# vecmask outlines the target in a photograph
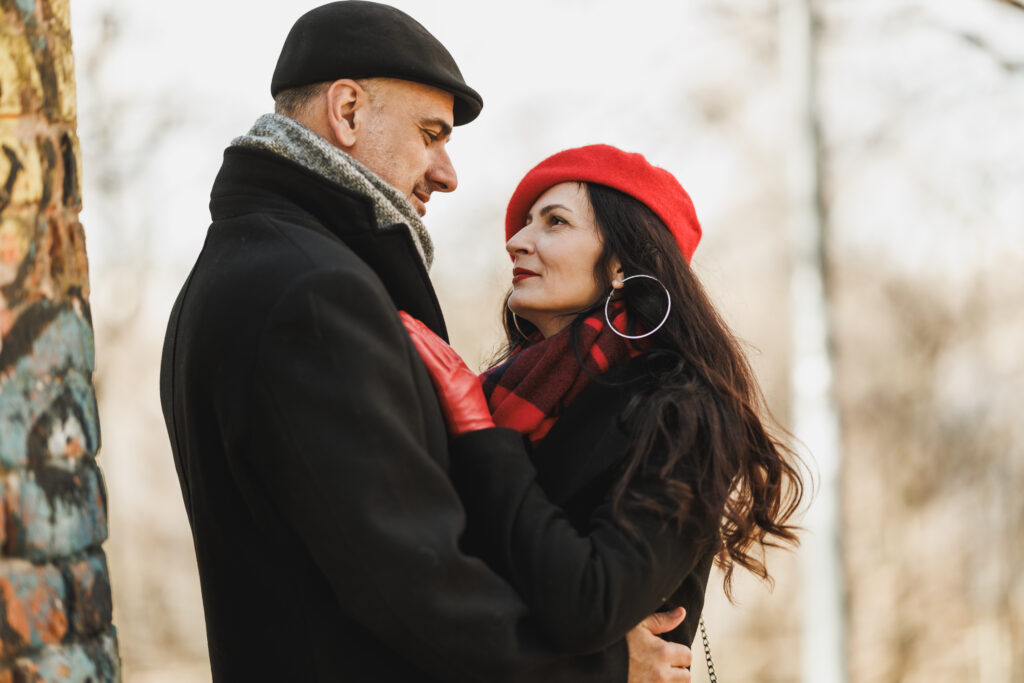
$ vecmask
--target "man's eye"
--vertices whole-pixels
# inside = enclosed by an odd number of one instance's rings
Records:
[[[437,142],[440,138],[440,134],[433,132],[429,130],[424,130],[424,131],[431,142]]]

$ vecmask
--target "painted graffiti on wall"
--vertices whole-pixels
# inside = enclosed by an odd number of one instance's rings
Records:
[[[81,174],[68,0],[0,0],[0,321],[0,636],[0,680],[119,680],[116,637],[111,622],[110,586],[102,544],[107,535],[106,492],[96,458],[101,442],[92,378],[94,354],[84,233],[79,220]]]

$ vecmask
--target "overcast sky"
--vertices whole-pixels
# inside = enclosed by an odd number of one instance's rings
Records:
[[[475,277],[467,262],[501,262],[503,205],[523,172],[549,153],[578,144],[605,142],[641,152],[675,174],[692,195],[705,228],[705,242],[695,261],[714,256],[714,243],[745,239],[777,190],[785,153],[783,106],[775,50],[775,2],[533,0],[505,3],[435,0],[392,3],[413,15],[449,47],[470,85],[482,93],[486,104],[479,120],[456,130],[450,149],[461,179],[458,192],[432,200],[426,222],[438,245],[438,268]],[[993,0],[859,0],[818,2],[823,17],[821,91],[824,132],[830,154],[826,176],[832,226],[838,243],[872,250],[913,270],[942,266],[954,274],[991,262],[1024,259],[1021,218],[1024,213],[1024,69],[1010,71],[1001,63],[1024,64],[1024,14]],[[280,46],[294,19],[318,3],[253,0],[186,0],[161,6],[124,0],[72,0],[72,17],[78,67],[86,226],[93,268],[142,251],[157,264],[185,271],[200,248],[208,219],[208,194],[225,146],[272,106],[268,85]],[[118,181],[120,194],[98,190],[99,169],[130,168]],[[112,11],[120,31],[103,38],[100,16]],[[116,127],[116,137],[97,144],[95,131],[103,123]],[[101,69],[88,69],[97,55],[106,55]]]

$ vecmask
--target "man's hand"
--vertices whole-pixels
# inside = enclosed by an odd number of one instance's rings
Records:
[[[662,640],[657,634],[668,632],[677,627],[685,619],[685,611],[681,606],[671,611],[652,614],[631,630],[626,636],[629,653],[628,683],[673,682],[690,683],[691,675],[688,669],[692,660],[690,648],[680,644]]]

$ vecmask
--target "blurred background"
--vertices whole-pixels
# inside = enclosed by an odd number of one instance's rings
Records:
[[[817,162],[841,449],[841,602],[850,681],[1024,681],[1024,414],[1024,5],[1008,0],[819,0],[814,2]],[[749,351],[773,411],[783,425],[791,424],[789,268],[786,168],[792,157],[792,111],[778,57],[789,41],[775,1],[524,0],[514,3],[394,0],[444,42],[487,104],[477,122],[456,130],[449,148],[461,180],[458,192],[432,200],[426,220],[437,249],[432,274],[456,349],[479,368],[499,343],[498,311],[511,278],[501,228],[505,203],[522,174],[543,157],[566,147],[603,141],[639,153],[674,173],[694,199],[705,233],[693,266]],[[158,355],[170,306],[205,238],[208,193],[226,145],[272,107],[268,83],[284,36],[296,18],[319,2],[251,0],[182,1],[160,5],[119,0],[72,0],[86,225],[90,263],[103,448],[100,460],[109,490],[110,536],[107,548],[125,679],[139,683],[209,681],[203,617],[193,549],[158,402]],[[795,552],[769,556],[775,589],[744,576],[731,606],[717,581],[710,584],[706,616],[718,672],[724,681],[800,681],[802,570]]]

